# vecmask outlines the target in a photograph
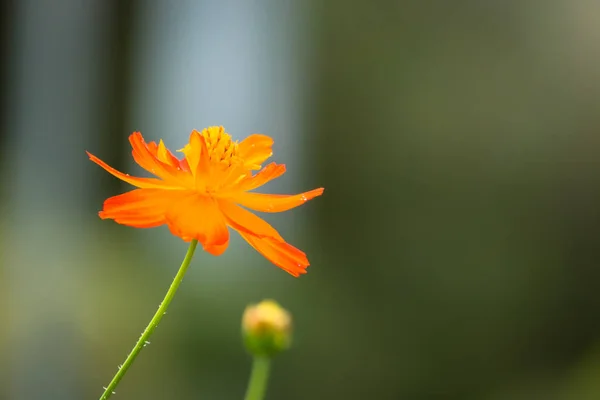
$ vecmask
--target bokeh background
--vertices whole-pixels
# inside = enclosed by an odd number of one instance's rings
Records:
[[[398,1],[298,0],[232,1],[12,0],[1,3],[0,128],[1,217],[0,304],[0,399],[97,399],[155,310],[185,253],[186,245],[163,228],[138,230],[100,220],[96,214],[105,198],[130,189],[87,160],[86,149],[123,171],[142,174],[131,159],[126,136],[139,129],[149,141],[164,138],[169,148],[181,148],[192,129],[221,124],[237,139],[259,131],[276,139],[274,160],[286,164],[289,172],[265,189],[278,193],[296,193],[323,185],[325,195],[287,213],[266,216],[290,242],[309,253],[310,273],[296,280],[267,262],[237,236],[221,258],[199,252],[165,319],[118,389],[115,399],[242,399],[251,363],[240,340],[240,319],[246,304],[273,297],[295,315],[295,346],[276,360],[267,399],[330,399],[593,400],[600,396],[600,3],[582,0],[508,1]]]

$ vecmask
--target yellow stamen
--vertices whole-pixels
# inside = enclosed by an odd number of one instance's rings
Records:
[[[226,132],[222,126],[212,126],[201,131],[201,135],[204,137],[208,150],[209,155],[211,162],[223,164],[226,166],[230,166],[237,160],[237,150],[238,144],[232,140],[231,136]]]

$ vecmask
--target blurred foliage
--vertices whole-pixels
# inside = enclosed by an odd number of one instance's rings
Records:
[[[352,384],[337,386],[339,398],[361,398],[377,392],[377,398],[446,399],[484,398],[518,382],[525,376],[558,374],[586,353],[598,335],[599,321],[591,316],[598,310],[599,200],[597,113],[597,84],[579,91],[578,60],[562,58],[564,47],[546,55],[549,46],[564,46],[540,35],[543,18],[560,22],[560,11],[552,7],[531,10],[523,3],[455,2],[436,5],[399,2],[354,3],[350,8],[332,0],[324,6],[317,30],[319,36],[313,136],[307,137],[317,154],[315,172],[328,191],[317,207],[321,215],[317,235],[327,267],[318,271],[323,290],[336,292],[338,312],[355,322],[336,328],[339,339],[328,349],[337,356],[318,364],[319,374],[333,374]],[[556,37],[575,27],[556,24]],[[356,360],[339,368],[339,358]],[[546,398],[543,391],[533,398]],[[305,393],[320,389],[317,384]]]

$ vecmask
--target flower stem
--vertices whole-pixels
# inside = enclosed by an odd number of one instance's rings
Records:
[[[269,375],[271,359],[265,356],[254,356],[250,379],[245,398],[245,400],[262,400],[265,394]]]
[[[158,309],[124,362],[111,381],[100,398],[100,400],[106,400],[110,398],[120,381],[126,373],[129,368],[133,363],[142,348],[149,344],[148,340],[163,317],[177,290],[182,281],[191,261],[198,242],[196,240],[192,240],[188,249],[185,257],[174,279]]]

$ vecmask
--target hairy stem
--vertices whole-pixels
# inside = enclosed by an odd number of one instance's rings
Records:
[[[193,257],[198,241],[192,240],[188,249],[185,257],[178,271],[165,296],[158,309],[124,362],[119,368],[117,372],[109,384],[100,398],[100,400],[106,400],[110,398],[114,392],[117,386],[144,346],[149,344],[148,340],[160,322],[180,285]]]

